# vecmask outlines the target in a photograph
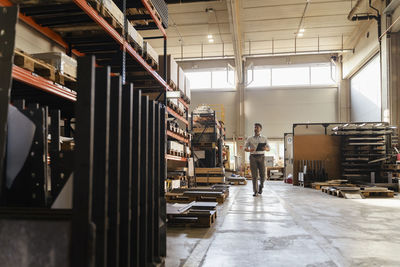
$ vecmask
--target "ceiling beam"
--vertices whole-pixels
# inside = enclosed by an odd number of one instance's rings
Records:
[[[239,2],[241,0],[227,0],[227,4],[230,21],[230,26],[232,34],[232,41],[234,50],[236,70],[239,84],[243,84],[243,61],[242,63],[243,47],[242,36],[239,24],[240,24],[240,20],[239,9],[240,11]]]

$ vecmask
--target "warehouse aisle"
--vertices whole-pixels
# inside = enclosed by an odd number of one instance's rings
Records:
[[[226,267],[261,266],[400,266],[400,259],[396,256],[400,249],[400,232],[398,224],[400,217],[400,199],[375,199],[353,200],[337,198],[315,190],[296,187],[278,182],[267,182],[266,189],[261,197],[252,198],[251,182],[245,186],[231,186],[229,200],[219,206],[217,222],[215,226],[209,229],[181,228],[169,228],[167,241],[168,253],[166,263],[167,267],[178,266]]]

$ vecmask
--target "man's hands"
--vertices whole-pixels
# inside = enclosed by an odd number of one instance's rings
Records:
[[[245,151],[248,152],[253,152],[257,150],[254,148],[246,148]]]
[[[270,151],[270,147],[269,146],[265,146],[265,151],[268,151],[266,152]]]

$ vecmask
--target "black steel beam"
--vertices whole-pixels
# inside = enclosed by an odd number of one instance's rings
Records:
[[[70,258],[71,266],[78,267],[95,267],[94,256],[94,242],[95,236],[94,227],[91,221],[92,215],[92,191],[93,169],[94,128],[95,88],[95,57],[83,57],[78,59],[78,84],[76,110],[76,131],[75,138],[76,148],[75,146],[76,154],[74,179],[73,188],[73,216],[72,223],[71,244],[78,244],[71,247],[71,256]]]
[[[148,195],[148,170],[147,166],[149,165],[148,158],[148,140],[149,100],[148,96],[142,96],[142,100],[141,133],[141,163],[140,190],[140,229],[139,236],[140,244],[139,251],[140,259],[139,257],[140,266],[146,266],[148,257],[148,240],[147,231],[149,230],[148,223],[148,207],[147,203]]]
[[[130,203],[131,195],[132,164],[132,148],[133,144],[132,139],[132,125],[133,117],[132,119],[133,91],[132,85],[123,85],[122,94],[121,127],[121,156],[120,191],[120,230],[119,261],[119,266],[121,267],[130,265],[131,257],[130,249],[131,235],[131,221],[130,214],[131,207]],[[133,215],[131,219],[135,219]]]
[[[155,127],[156,129],[155,120],[155,101],[149,101],[149,108],[148,131],[148,165],[146,166],[148,169],[148,180],[147,203],[148,211],[147,216],[148,220],[147,227],[148,225],[147,236],[147,249],[148,263],[154,263],[154,234],[155,219],[154,215],[155,203],[155,198],[154,196],[156,191],[155,184],[154,179],[155,181]]]
[[[96,267],[107,267],[107,227],[108,205],[108,171],[109,149],[110,99],[110,67],[98,68],[96,71],[96,84],[94,130],[94,156],[93,160],[94,164],[94,171],[92,205],[93,211],[92,216],[93,222],[96,226]]]
[[[108,185],[109,189],[108,194],[108,207],[109,227],[107,249],[107,266],[119,266],[119,235],[120,193],[120,166],[121,148],[120,144],[121,140],[121,110],[122,84],[120,75],[111,79],[110,104],[110,125],[109,148],[109,181]]]
[[[132,197],[131,201],[132,213],[131,238],[131,267],[136,267],[140,266],[139,258],[140,253],[139,249],[141,245],[139,236],[140,230],[140,215],[139,208],[140,210],[141,186],[141,181],[140,179],[142,170],[141,169],[146,167],[141,164],[141,156],[142,142],[141,138],[142,124],[142,96],[140,90],[134,90],[134,102],[132,110],[133,116],[133,139],[132,164],[133,169],[132,176]]]
[[[154,177],[154,207],[153,211],[154,221],[154,249],[153,256],[156,263],[161,263],[160,250],[160,226],[158,222],[160,221],[160,188],[161,184],[160,181],[161,171],[160,167],[161,159],[160,148],[161,148],[160,144],[163,140],[160,140],[161,135],[160,131],[161,125],[161,118],[160,114],[161,110],[161,104],[157,103],[155,107],[155,127],[154,132],[155,130],[154,143],[154,172],[155,170]]]
[[[5,182],[5,163],[6,151],[7,129],[7,123],[8,109],[10,101],[10,95],[12,80],[12,71],[14,52],[15,44],[16,26],[18,14],[18,9],[17,5],[12,7],[4,7],[0,8],[0,31],[4,33],[0,35],[0,54],[2,55],[0,58],[0,66],[2,77],[0,80],[0,102],[0,199],[3,194],[3,186]]]
[[[167,176],[167,171],[166,150],[167,137],[166,132],[166,106],[161,104],[160,111],[160,154],[160,184],[159,188],[160,202],[160,216],[161,220],[160,229],[160,257],[166,257],[166,211],[165,188],[165,180]]]

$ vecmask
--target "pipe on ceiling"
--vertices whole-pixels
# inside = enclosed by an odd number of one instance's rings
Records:
[[[389,15],[391,15],[400,4],[400,0],[392,0],[387,6],[384,10],[383,13]]]
[[[351,20],[354,15],[361,4],[361,2],[364,0],[357,0],[356,4],[354,6],[351,10],[347,17],[348,20]]]

